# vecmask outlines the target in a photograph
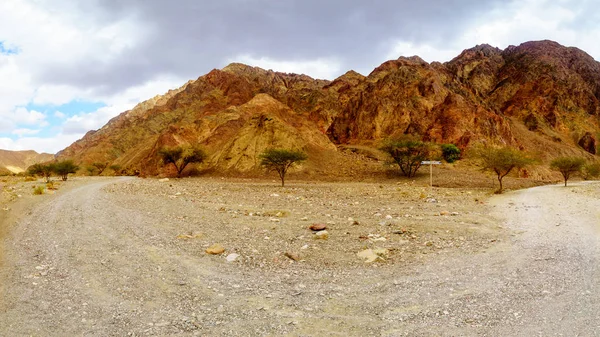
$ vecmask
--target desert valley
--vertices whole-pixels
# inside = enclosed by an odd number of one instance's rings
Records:
[[[598,165],[597,140],[600,135],[600,64],[584,51],[549,41],[531,41],[502,50],[488,45],[477,45],[445,63],[429,63],[416,56],[387,61],[366,76],[351,70],[331,81],[233,63],[141,103],[54,155],[0,150],[0,335],[165,336],[598,336],[600,332],[600,285],[597,262],[600,253],[598,183],[592,169]],[[385,150],[393,139],[408,139],[435,148],[421,159],[437,163],[433,168],[423,164],[414,176],[403,175],[392,150]],[[286,149],[307,155],[287,171],[285,187],[276,172],[265,170],[265,150]],[[27,175],[31,165],[73,160],[80,170],[66,178]],[[202,149],[204,157],[180,169],[164,156],[166,149],[189,146]],[[479,149],[507,149],[528,159],[520,164],[485,164]],[[557,159],[578,158],[568,185]],[[461,155],[449,161],[438,147],[443,144],[454,146]],[[495,193],[501,180],[505,193]]]

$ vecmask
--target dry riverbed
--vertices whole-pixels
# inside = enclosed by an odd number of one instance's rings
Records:
[[[510,285],[503,281],[529,265],[524,254],[513,250],[525,234],[520,225],[507,220],[514,210],[527,211],[529,200],[511,201],[509,196],[491,197],[489,189],[424,188],[407,182],[367,183],[319,183],[292,181],[283,189],[276,182],[209,178],[161,181],[153,179],[125,178],[78,178],[63,184],[53,195],[30,196],[13,204],[13,223],[4,242],[5,262],[0,272],[3,300],[0,306],[0,335],[76,335],[115,336],[215,335],[232,336],[275,335],[310,336],[314,335],[367,336],[493,335],[503,327],[513,327],[530,307],[513,314],[522,289],[504,289]],[[573,191],[582,203],[597,190],[592,186]],[[309,229],[313,225],[326,226],[326,235]]]

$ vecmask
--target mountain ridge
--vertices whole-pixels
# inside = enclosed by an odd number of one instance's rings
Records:
[[[271,146],[291,147],[321,154],[313,157],[344,161],[340,146],[378,146],[384,139],[404,134],[412,134],[436,143],[453,143],[464,149],[477,142],[503,144],[539,153],[544,161],[558,155],[584,155],[584,149],[590,158],[595,154],[596,135],[600,133],[600,64],[585,52],[573,47],[564,47],[552,40],[528,42],[502,50],[486,44],[467,49],[447,63],[428,63],[417,56],[401,57],[383,63],[366,76],[350,70],[332,81],[314,79],[306,75],[280,73],[234,62],[220,70],[215,69],[178,89],[140,104],[135,113],[124,112],[99,130],[88,134],[58,154],[81,162],[104,161],[135,169],[150,175],[164,173],[157,156],[157,149],[162,146],[194,142],[204,146],[210,155],[206,166],[222,170],[252,170],[257,168],[256,154]],[[306,166],[325,173],[328,168],[314,160],[309,160]]]
[[[46,153],[38,153],[32,150],[18,151],[0,150],[0,174],[17,174],[25,171],[32,164],[53,160],[55,155]]]

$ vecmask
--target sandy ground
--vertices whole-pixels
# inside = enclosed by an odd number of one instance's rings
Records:
[[[39,196],[23,195],[3,213],[4,255],[1,269],[0,336],[56,336],[69,335],[106,336],[252,336],[275,335],[306,336],[600,336],[598,258],[598,184],[580,183],[572,187],[546,186],[490,197],[489,190],[426,188],[407,183],[312,183],[291,181],[285,189],[275,183],[209,178],[166,181],[130,178],[78,179],[62,184],[55,193]],[[329,238],[320,240],[308,227],[314,224],[326,224]],[[368,263],[356,253],[371,249],[381,253],[377,262]],[[225,250],[224,254],[210,255],[204,250],[218,242]]]

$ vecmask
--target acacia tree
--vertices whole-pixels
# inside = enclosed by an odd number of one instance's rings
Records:
[[[53,164],[45,164],[37,163],[32,165],[27,169],[27,173],[31,175],[36,175],[44,177],[46,182],[49,182],[52,174],[54,170],[53,169]]]
[[[390,155],[394,163],[398,165],[403,175],[407,177],[414,177],[421,166],[421,162],[429,159],[433,152],[433,146],[429,143],[424,142],[411,137],[388,140],[380,149]]]
[[[585,163],[585,159],[580,157],[559,157],[552,160],[550,166],[551,168],[560,172],[564,179],[565,187],[567,186],[567,182],[571,175],[575,173],[581,172],[583,168]]]
[[[281,180],[282,187],[284,187],[285,176],[290,167],[291,167],[296,163],[301,162],[307,159],[308,157],[304,152],[284,149],[268,149],[260,155],[261,160],[260,164],[270,171],[276,171],[278,174]]]
[[[67,181],[68,177],[68,174],[72,174],[76,173],[79,168],[72,160],[64,160],[52,164],[52,169],[55,173],[61,177],[62,181]]]
[[[509,147],[482,147],[484,148],[479,148],[474,151],[474,155],[480,160],[480,164],[483,169],[494,172],[497,176],[499,184],[499,188],[496,193],[503,193],[503,188],[502,179],[506,176],[514,169],[520,169],[530,164],[534,161],[519,150]]]
[[[200,163],[204,161],[206,157],[206,155],[204,151],[198,147],[186,145],[185,146],[167,147],[160,149],[158,153],[162,160],[164,164],[172,163],[177,172],[177,177],[180,178],[182,173],[189,163]]]

